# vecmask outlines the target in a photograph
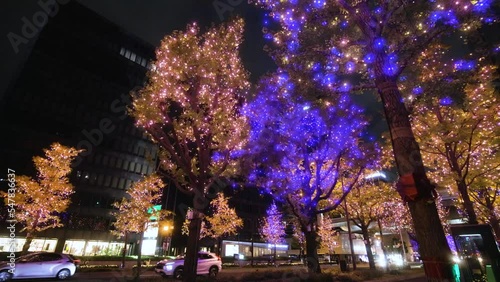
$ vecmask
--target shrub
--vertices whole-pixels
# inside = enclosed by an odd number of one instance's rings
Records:
[[[401,271],[396,269],[393,269],[389,271],[389,274],[394,275],[401,275],[402,273]]]
[[[376,269],[362,269],[354,271],[354,274],[359,277],[361,281],[370,280],[382,277],[384,274],[384,272],[380,270]]]

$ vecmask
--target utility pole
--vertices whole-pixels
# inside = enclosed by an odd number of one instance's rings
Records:
[[[345,197],[344,202],[344,207],[346,215],[346,219],[347,223],[348,233],[350,245],[351,254],[353,267],[353,270],[356,270],[356,261],[353,244],[351,229],[350,224],[350,219],[347,204],[347,197]]]

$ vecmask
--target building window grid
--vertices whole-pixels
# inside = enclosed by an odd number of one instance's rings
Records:
[[[122,168],[125,170],[128,170],[129,166],[129,161],[128,160],[124,160]]]
[[[141,173],[142,165],[139,163],[137,163],[135,169],[135,173],[139,173],[140,174]]]
[[[123,56],[133,62],[142,66],[142,67],[149,68],[150,65],[146,59],[131,51],[123,47],[121,47],[119,55]]]
[[[102,160],[102,164],[105,166],[109,165],[108,164],[109,158],[109,156],[105,155]]]
[[[91,173],[90,180],[90,184],[93,185],[96,183],[97,178],[97,174],[95,173]]]
[[[125,188],[125,179],[123,178],[121,178],[119,179],[118,188],[123,189]]]
[[[113,188],[117,188],[118,184],[118,177],[114,176],[112,179],[111,187]]]
[[[104,185],[105,187],[109,187],[111,182],[111,177],[110,175],[106,175],[105,178]]]
[[[116,157],[112,156],[111,156],[109,164],[110,167],[115,167],[116,165]]]
[[[116,164],[116,168],[120,168],[121,169],[123,165],[123,160],[122,158],[118,158]]]
[[[99,174],[97,180],[97,185],[102,186],[103,184],[104,176],[103,174]]]

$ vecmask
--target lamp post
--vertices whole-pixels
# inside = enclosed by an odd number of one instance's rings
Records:
[[[356,258],[354,250],[352,235],[350,221],[350,216],[348,210],[347,199],[347,195],[344,199],[344,207],[347,225],[350,247],[352,262],[353,270],[356,270]],[[341,185],[343,192],[344,190],[344,177],[348,177],[348,172],[344,171],[341,176]]]
[[[174,227],[172,223],[168,221],[165,221],[162,225],[161,230],[162,234],[167,238],[164,239],[166,239],[163,243],[163,252],[165,256],[165,243],[166,245],[166,249],[167,251],[166,253],[167,257],[170,253],[169,251],[171,246],[171,234],[173,231]]]
[[[354,250],[352,235],[350,223],[350,218],[348,210],[347,201],[347,196],[344,200],[344,207],[346,216],[346,220],[347,224],[348,232],[350,246],[351,256],[352,260],[353,270],[356,270],[356,258]]]

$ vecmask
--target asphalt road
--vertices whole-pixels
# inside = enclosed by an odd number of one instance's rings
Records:
[[[131,281],[132,277],[132,270],[118,270],[114,271],[90,272],[78,272],[67,281],[73,281],[106,282],[122,282]],[[232,267],[224,269],[219,275],[222,278],[231,279],[229,278],[248,273],[258,271],[263,271],[273,269],[273,267],[249,268]],[[159,278],[154,280],[168,282],[179,280],[167,279],[160,279],[159,275],[150,270],[142,272],[141,276],[141,280],[149,281],[149,278]],[[381,282],[396,281],[421,282],[426,282],[427,280],[423,276],[416,278],[404,277],[388,280],[380,280]],[[305,266],[298,265],[296,266],[282,266],[277,269],[281,270],[288,270],[293,271]],[[54,281],[58,281],[60,280],[46,279],[37,279],[36,281],[45,282]],[[339,267],[336,265],[322,265],[322,269],[333,267]],[[34,281],[36,280],[15,280],[18,281]]]

